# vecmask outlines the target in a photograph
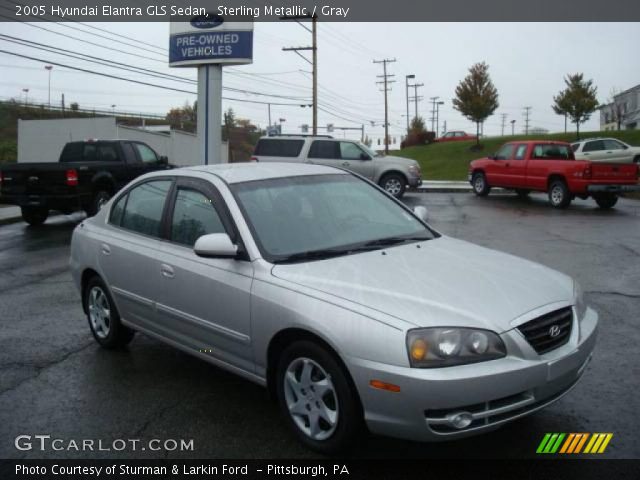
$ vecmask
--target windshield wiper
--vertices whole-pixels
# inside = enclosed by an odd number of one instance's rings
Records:
[[[276,260],[272,263],[278,264],[285,263],[292,263],[310,260],[318,260],[325,259],[347,254],[352,250],[348,249],[321,249],[305,252],[299,252]]]
[[[390,237],[369,241],[364,244],[365,247],[386,246],[396,245],[402,243],[413,241],[420,241],[429,240],[431,237],[417,236],[397,236],[395,237]]]

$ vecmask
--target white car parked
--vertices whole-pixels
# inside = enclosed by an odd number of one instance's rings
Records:
[[[640,162],[640,147],[631,146],[617,139],[611,138],[590,138],[571,144],[576,160],[587,160],[597,162],[620,163],[636,163]]]

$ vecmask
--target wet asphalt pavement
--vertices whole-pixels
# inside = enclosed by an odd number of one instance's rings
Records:
[[[264,389],[139,334],[125,352],[104,351],[93,341],[68,269],[69,243],[73,229],[82,215],[52,217],[42,228],[29,228],[23,223],[0,226],[0,458],[159,458],[311,458],[316,456],[299,445],[283,426],[275,405],[269,401]],[[481,200],[469,194],[428,194],[407,194],[407,204],[428,206],[432,225],[443,233],[533,260],[574,276],[583,285],[588,303],[600,313],[600,335],[594,358],[581,382],[569,395],[545,410],[480,437],[448,443],[423,444],[365,435],[351,454],[355,457],[388,458],[531,457],[545,432],[612,432],[614,436],[604,456],[608,458],[640,458],[639,428],[640,388],[640,201],[623,199],[612,212],[599,210],[592,201],[575,201],[567,211],[554,211],[540,194],[522,202],[513,195],[495,195]],[[99,440],[108,448],[115,439],[141,439],[140,450],[79,452],[72,450],[16,450],[13,440],[19,435],[48,435],[68,441]],[[193,451],[159,451],[141,450],[149,439],[193,439]]]

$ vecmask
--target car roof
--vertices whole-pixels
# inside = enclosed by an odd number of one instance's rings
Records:
[[[267,162],[263,163],[257,162],[244,162],[240,163],[195,166],[182,168],[175,170],[176,173],[185,172],[196,172],[212,174],[217,176],[229,184],[276,178],[316,175],[339,174],[345,175],[350,173],[340,169],[321,165],[303,164],[299,163]],[[167,175],[166,170],[163,175]]]
[[[551,140],[516,140],[512,141],[506,143],[508,144],[539,144],[560,145],[570,145],[568,142]]]
[[[612,140],[621,141],[621,140],[616,138],[610,137],[590,137],[592,138],[587,138],[574,142],[575,143],[581,143],[589,141],[606,140]]]

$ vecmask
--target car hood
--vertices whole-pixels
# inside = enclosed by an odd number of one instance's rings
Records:
[[[272,274],[278,278],[362,305],[417,326],[464,326],[490,329],[499,333],[512,329],[511,322],[526,313],[549,304],[559,302],[573,302],[573,282],[570,277],[533,262],[448,237],[441,237],[433,240],[318,261],[273,266]]]

